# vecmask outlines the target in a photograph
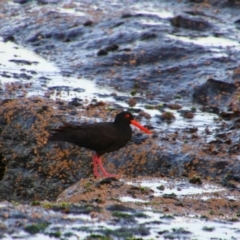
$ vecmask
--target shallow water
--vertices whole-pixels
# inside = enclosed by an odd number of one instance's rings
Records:
[[[200,239],[208,240],[217,239],[240,239],[240,227],[239,222],[229,221],[218,219],[209,220],[202,216],[193,214],[173,215],[170,213],[163,213],[159,211],[153,211],[151,207],[149,206],[142,210],[137,212],[142,214],[139,217],[135,216],[136,223],[127,225],[128,226],[114,223],[110,220],[101,220],[98,218],[93,218],[85,214],[64,214],[54,213],[62,216],[62,218],[66,220],[72,220],[72,224],[51,224],[44,232],[44,234],[37,234],[33,236],[30,236],[23,231],[15,234],[15,238],[19,238],[33,240],[44,240],[55,239],[54,237],[50,237],[49,234],[60,231],[61,237],[68,236],[66,239],[72,240],[77,239],[83,239],[88,238],[94,235],[105,237],[112,235],[105,235],[104,232],[115,231],[119,231],[120,227],[131,228],[138,226],[146,227],[151,232],[147,236],[135,234],[134,237],[141,239]],[[180,197],[185,195],[196,196],[199,200],[203,198],[197,196],[206,193],[211,193],[224,191],[227,190],[215,184],[203,184],[203,186],[197,186],[190,184],[183,180],[176,181],[172,180],[153,179],[147,178],[146,179],[142,178],[133,182],[131,181],[127,181],[128,184],[132,184],[138,186],[151,188],[154,192],[155,197],[164,194],[169,194],[173,193]],[[123,197],[119,199],[124,202],[137,202],[138,199],[132,199],[129,197]],[[4,240],[11,240],[14,236],[5,235]],[[164,185],[165,189],[161,191],[156,188],[160,185]],[[112,239],[124,239],[126,238],[112,236]],[[140,198],[139,202],[144,202]],[[0,206],[4,208],[4,203]],[[78,220],[78,224],[74,222]],[[229,217],[225,215],[224,218]]]
[[[151,179],[147,180],[147,179],[143,181],[127,182],[127,184],[143,187],[151,188],[154,192],[153,196],[162,196],[165,194],[174,194],[179,197],[187,195],[195,195],[207,193],[220,192],[226,189],[217,185],[211,184],[208,183],[203,185],[199,186],[195,184],[190,184],[188,181],[184,180],[179,181],[177,180],[172,180],[156,179]],[[158,187],[163,185],[164,189],[165,190],[159,190]]]

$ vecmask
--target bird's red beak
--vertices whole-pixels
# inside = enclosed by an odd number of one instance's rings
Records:
[[[139,123],[135,120],[131,120],[131,124],[137,127],[141,130],[145,132],[146,133],[151,134],[151,131],[144,127]]]

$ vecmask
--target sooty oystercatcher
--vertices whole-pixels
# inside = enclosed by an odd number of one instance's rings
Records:
[[[101,176],[98,170],[101,170],[104,177],[117,177],[117,175],[107,173],[102,164],[101,156],[105,153],[115,151],[125,146],[131,138],[132,134],[132,129],[129,124],[131,124],[137,127],[146,133],[150,134],[151,132],[136,121],[131,113],[126,111],[123,111],[116,115],[114,122],[103,122],[87,124],[79,125],[73,125],[69,123],[63,122],[63,125],[56,129],[49,129],[53,132],[49,139],[51,141],[64,141],[69,142],[82,147],[96,151],[92,158],[93,162],[93,172],[96,178]]]

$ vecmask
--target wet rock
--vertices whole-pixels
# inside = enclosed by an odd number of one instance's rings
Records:
[[[39,222],[41,223],[34,224],[30,224],[24,227],[25,232],[26,232],[33,235],[34,234],[36,234],[42,232],[48,227],[49,223],[47,222]]]
[[[171,112],[166,112],[168,111],[164,112],[158,117],[162,120],[170,123],[175,120],[175,117],[173,113]]]
[[[57,160],[57,156],[58,148],[55,144],[51,143],[47,145],[47,139],[48,133],[46,129],[49,123],[54,122],[51,118],[52,108],[46,108],[46,102],[42,100],[36,103],[30,100],[23,99],[22,101],[15,100],[6,102],[1,105],[1,114],[2,118],[0,142],[0,154],[2,157],[2,162],[1,167],[4,168],[4,173],[0,182],[0,191],[1,199],[4,199],[20,201],[32,199],[52,199],[56,198],[60,191],[61,191],[75,181],[81,178],[76,167],[77,162],[73,163],[70,156],[74,151],[68,152],[65,144],[61,144],[62,151],[66,152]],[[82,158],[80,153],[76,155],[76,159]],[[75,167],[76,173],[69,174]],[[86,167],[92,168],[87,163]],[[65,177],[67,173],[68,177]],[[55,151],[55,156],[53,155]]]
[[[194,117],[194,113],[192,111],[188,110],[181,110],[179,111],[181,116],[184,118],[193,119]]]
[[[20,101],[16,100],[4,101],[1,106],[0,131],[1,129],[0,143],[1,169],[0,193],[1,199],[17,200],[44,199],[54,199],[58,196],[60,192],[81,179],[90,177],[92,171],[91,162],[91,158],[86,155],[87,151],[71,144],[63,143],[47,143],[48,132],[46,128],[51,128],[48,124],[61,123],[61,118],[55,117],[52,108],[55,104],[50,101],[47,105],[47,100],[39,99],[35,101],[24,99]],[[125,147],[117,152],[106,154],[107,162],[106,167],[117,169],[118,171],[130,176],[139,175],[161,175],[170,176],[174,173],[175,176],[186,176],[194,170],[196,174],[202,177],[213,177],[217,176],[219,178],[231,170],[232,174],[237,175],[240,168],[234,167],[231,162],[225,161],[219,162],[218,158],[213,158],[213,155],[208,155],[210,159],[206,158],[202,158],[189,154],[173,154],[162,151],[154,142],[151,138],[147,138],[138,145],[131,142]],[[77,184],[75,189],[66,191],[66,197],[62,198],[58,197],[64,201],[73,201],[78,199],[74,192],[80,188]],[[83,182],[82,191],[92,192],[94,194],[98,194],[95,183],[90,183]],[[107,186],[105,191],[121,187],[122,183],[118,181],[112,181],[107,184],[101,184],[101,188]],[[97,195],[90,200],[93,202],[101,202],[105,200],[101,196]],[[60,111],[67,111],[70,109],[67,108]],[[78,196],[84,196],[83,193]]]
[[[99,56],[103,56],[108,54],[108,51],[104,49],[100,49],[97,54]]]
[[[128,105],[131,107],[135,106],[137,103],[136,99],[132,98],[128,100]]]
[[[7,36],[3,36],[3,42],[9,42],[7,41],[14,42],[15,40],[15,39],[13,35],[5,35]]]
[[[229,110],[224,111],[226,110],[224,110],[219,113],[219,117],[220,115],[223,119],[228,120],[238,119],[239,115],[240,115],[240,111],[238,109],[234,109],[234,107],[232,111],[231,106],[230,104],[229,109]]]
[[[81,27],[78,27],[74,28],[70,30],[68,30],[66,34],[66,38],[65,41],[70,42],[68,41],[72,41],[78,38],[79,38],[84,35],[85,32],[83,28]]]
[[[85,92],[85,89],[81,88],[74,88],[73,91],[80,93],[81,92]]]
[[[140,117],[144,117],[146,119],[151,119],[151,115],[148,113],[144,111],[140,111],[139,114]],[[150,128],[153,129],[153,127]]]
[[[237,83],[239,75],[237,69],[239,58],[237,49],[232,50],[216,47],[219,52],[214,52],[208,47],[203,47],[178,40],[178,33],[195,38],[212,35],[212,28],[208,21],[211,11],[206,8],[194,15],[194,11],[189,11],[190,14],[202,18],[186,17],[181,14],[172,21],[179,29],[169,25],[169,19],[161,18],[153,14],[140,13],[124,14],[122,10],[116,11],[114,18],[110,14],[107,18],[99,13],[100,8],[92,14],[99,17],[92,27],[85,27],[86,18],[47,9],[34,5],[32,10],[30,3],[26,12],[37,11],[37,14],[31,14],[23,21],[16,21],[17,16],[22,16],[22,6],[15,5],[14,12],[7,12],[8,26],[1,20],[0,27],[0,34],[33,49],[43,56],[49,58],[60,66],[64,66],[63,73],[69,76],[74,74],[94,78],[95,80],[129,93],[135,88],[135,93],[143,94],[141,102],[152,105],[161,110],[158,104],[163,100],[180,99],[190,101],[194,90],[194,98],[198,102],[204,104],[205,109],[211,109],[216,112],[233,113],[239,113],[229,104],[237,86],[231,83],[224,83],[231,78]],[[44,109],[45,103],[36,108],[28,108],[27,103],[16,110],[9,104],[7,112],[1,112],[2,121],[1,132],[1,149],[0,153],[2,181],[1,185],[2,198],[23,199],[45,198],[53,199],[65,188],[79,180],[91,174],[91,159],[85,152],[69,144],[57,143],[41,144],[35,139],[46,139],[47,133],[43,128],[48,126],[49,122],[60,122],[65,113],[79,117],[74,104],[80,106],[78,101],[73,104],[63,103],[61,109],[54,102],[50,103],[56,107],[56,118],[51,118],[51,109]],[[193,148],[185,153],[181,152],[182,147],[179,142],[187,142],[190,138],[185,136],[181,137],[181,131],[176,142],[176,136],[162,136],[156,132],[152,137],[144,137],[144,141],[138,136],[123,149],[116,153],[109,154],[106,159],[110,168],[118,167],[121,172],[127,175],[188,176],[193,171],[204,177],[219,178],[232,169],[235,177],[238,173],[237,163],[233,164],[234,156],[228,158],[228,164],[222,169],[215,166],[216,170],[209,165],[218,160],[223,151],[232,150],[232,153],[237,153],[238,143],[230,138],[233,142],[217,141],[203,147],[200,142],[194,145],[195,138],[190,140]],[[224,31],[216,24],[215,28],[217,35],[221,34],[226,37],[231,34],[231,39],[237,39],[233,30],[237,24],[230,27],[228,23],[224,23],[224,14],[230,10],[225,8],[223,15],[219,10],[213,20],[224,26]],[[94,117],[99,117],[99,111],[105,104],[91,103],[88,108],[88,112],[96,111]],[[103,48],[110,54],[100,57],[96,56],[97,51]],[[5,71],[1,74],[7,78],[20,76]],[[49,90],[68,91],[75,89],[61,87]],[[120,97],[116,100],[127,101],[129,97]],[[79,169],[79,165],[86,168],[86,172]],[[205,83],[206,76],[213,76]],[[177,8],[166,1],[167,6]],[[224,84],[217,82],[220,76]],[[81,165],[80,158],[87,165]],[[233,76],[228,77],[233,69]],[[38,134],[34,131],[30,128],[37,129]],[[186,6],[185,2],[177,3]],[[192,29],[198,31],[189,31],[185,29]],[[206,135],[213,131],[205,131]],[[21,173],[18,177],[17,170]],[[44,24],[48,21],[48,27]],[[14,117],[10,114],[12,110]]]
[[[34,35],[27,38],[26,41],[27,42],[31,43],[32,42],[33,43],[39,41],[40,41],[44,38],[48,36],[44,36],[43,34],[39,33],[36,34],[34,34]],[[34,46],[36,46],[35,44]]]
[[[203,3],[205,1],[203,0],[189,0],[190,2],[199,3]]]
[[[31,70],[26,71],[30,73],[33,75],[37,75],[39,73],[35,72],[37,71]]]
[[[83,25],[86,27],[92,26],[93,24],[94,23],[90,20],[86,21]]]
[[[19,73],[19,78],[26,79],[24,80],[28,80],[32,79],[32,76],[29,75],[25,73],[21,73],[20,75]]]
[[[149,137],[141,133],[136,133],[138,134],[134,134],[133,138],[132,136],[132,141],[136,144],[140,144],[144,143],[144,141]]]
[[[72,90],[72,88],[68,86],[55,86],[51,87],[48,87],[49,90],[63,91],[68,92]]]
[[[161,94],[161,92],[167,93],[174,98],[177,93],[182,92],[181,96],[189,99],[191,98],[196,76],[200,76],[199,82],[204,81],[206,71],[208,76],[217,77],[215,69],[220,69],[224,79],[229,79],[226,61],[231,61],[231,64],[236,63],[238,58],[237,54],[232,58],[229,56],[224,57],[225,61],[219,61],[220,56],[213,59],[207,48],[177,41],[176,29],[166,24],[167,20],[160,17],[154,14],[138,13],[124,14],[122,10],[117,11],[116,17],[109,16],[109,18],[102,17],[96,13],[99,17],[98,21],[91,27],[85,27],[83,24],[89,21],[88,19],[73,15],[51,10],[47,11],[40,11],[43,6],[38,5],[38,14],[31,14],[25,25],[15,21],[10,21],[11,25],[7,26],[2,23],[0,34],[7,36],[12,36],[17,42],[33,49],[44,57],[49,57],[60,66],[70,70],[71,74],[78,73],[82,76],[94,78],[103,82],[111,73],[111,78],[109,81],[111,86],[119,86],[119,74],[123,80],[121,86],[125,90],[131,91],[132,87],[132,79],[139,79],[140,90],[144,92],[148,91],[152,92],[152,96],[156,96],[161,98],[167,94]],[[203,8],[202,12],[194,15],[201,15],[201,22],[198,18],[190,17],[191,22],[197,20],[194,26],[199,28],[208,26],[209,9]],[[120,50],[109,53],[105,46],[115,46],[116,44]],[[223,23],[221,13],[216,16],[215,21]],[[101,58],[96,55],[100,48],[105,50],[103,55],[99,54]],[[179,13],[181,18],[187,22],[189,17],[185,18],[183,14]],[[211,28],[208,28],[206,35],[212,35]],[[222,32],[218,25],[215,32]],[[171,2],[163,2],[173,8]],[[188,35],[182,27],[183,36]],[[169,38],[168,33],[175,36],[176,38]],[[198,33],[194,33],[192,37],[198,37]],[[154,24],[148,24],[147,21],[154,21]],[[48,29],[43,23],[48,22]],[[185,6],[186,3],[177,3]],[[116,68],[116,66],[122,66],[123,68]],[[71,44],[66,44],[66,42],[71,42]],[[59,51],[59,49],[64,49],[64,51]],[[71,55],[74,51],[74,57]],[[60,0],[59,7],[62,3]],[[92,19],[90,15],[88,18]]]
[[[35,65],[36,62],[27,61],[27,60],[14,59],[10,59],[9,62],[13,62],[17,64],[28,65],[32,65],[34,63]]]
[[[127,192],[129,194],[133,197],[135,198],[138,196],[136,195],[141,195],[142,193],[145,197],[147,196],[149,197],[155,192],[149,188],[145,187],[146,188],[141,187],[133,186],[132,187],[131,186]]]
[[[198,176],[193,176],[193,177],[189,179],[189,183],[195,184],[202,185],[202,179]]]
[[[123,225],[132,224],[136,224],[137,222],[132,214],[131,214],[120,212],[114,211],[116,212],[112,212],[113,222],[122,224]]]
[[[152,32],[144,32],[141,37],[141,39],[142,41],[147,40],[153,39],[157,37],[157,34]]]
[[[117,44],[113,44],[108,46],[104,49],[107,51],[115,51],[119,49],[119,46]]]
[[[130,18],[134,16],[134,15],[130,13],[126,13],[122,15],[122,18]]]
[[[11,78],[11,75],[9,73],[5,72],[1,73],[0,74],[1,76],[5,78]]]
[[[82,104],[83,100],[78,98],[74,98],[67,104],[72,105],[78,107],[83,105],[83,102]]]
[[[183,27],[199,27],[200,31],[188,31],[174,28],[168,24],[168,20],[154,17],[149,14],[125,14],[121,19],[122,11],[114,11],[114,20],[110,14],[101,18],[101,4],[93,15],[99,21],[91,27],[83,26],[87,18],[80,16],[74,17],[69,14],[51,11],[46,13],[47,9],[31,9],[30,3],[26,9],[22,4],[20,11],[15,4],[13,9],[11,4],[6,13],[6,19],[0,23],[0,35],[9,34],[9,39],[31,48],[65,68],[68,76],[74,73],[104,81],[109,85],[118,87],[120,78],[122,89],[129,93],[133,88],[135,78],[139,81],[137,93],[146,92],[148,97],[156,99],[155,106],[163,99],[173,100],[180,97],[188,100],[189,105],[193,90],[205,81],[206,75],[223,81],[239,81],[239,73],[235,70],[239,62],[239,53],[237,49],[214,47],[214,53],[206,47],[202,48],[166,37],[169,33],[177,38],[180,30],[184,37],[193,32],[192,38],[202,36],[201,26],[195,23]],[[63,108],[59,109],[53,101],[49,103],[56,109],[46,108],[46,103],[36,102],[19,105],[11,99],[6,99],[0,106],[0,199],[18,200],[41,199],[55,199],[58,194],[80,179],[88,179],[92,172],[90,155],[70,144],[56,143],[45,144],[43,140],[47,137],[46,128],[61,122],[62,118],[71,118],[68,103],[62,101]],[[218,104],[218,95],[213,92],[215,87],[210,85],[210,92],[206,93],[206,99],[203,104],[209,100],[217,105],[204,107],[220,113],[221,117],[231,121],[227,129],[236,135],[216,134],[211,127],[204,132],[218,138],[207,145],[202,137],[197,143],[193,139],[187,144],[188,139],[180,130],[176,141],[171,141],[172,136],[156,124],[155,129],[162,131],[154,134],[154,138],[145,138],[143,142],[130,142],[126,148],[106,156],[106,166],[130,176],[141,175],[180,177],[191,177],[195,174],[203,179],[208,178],[239,192],[238,186],[240,173],[238,157],[239,153],[238,121],[232,121],[239,114],[230,103],[237,92],[228,93],[226,104],[221,96],[221,110]],[[133,238],[137,235],[148,236],[150,230],[142,225],[137,227],[128,211],[121,214],[115,213],[118,222],[127,225],[111,232],[108,228],[99,230],[107,237],[127,239]],[[206,0],[201,7],[202,13],[198,13],[207,23],[210,16],[216,23],[216,35],[234,38],[235,25],[224,21],[225,15],[238,16],[227,9],[204,8]],[[104,198],[99,193],[102,188],[106,188],[103,195],[111,197],[109,192],[119,192],[120,182],[103,179],[98,186],[90,182],[85,182],[84,189],[89,197],[80,200],[84,202],[104,203]],[[17,218],[11,219],[13,227],[9,227],[6,215],[2,216],[1,230],[12,234],[19,225],[28,224],[33,234],[39,229],[37,223],[43,218],[34,212],[27,215],[16,212],[16,215],[6,212],[4,213]],[[189,231],[182,229],[175,229],[171,231],[159,231],[167,238],[188,238]],[[120,50],[95,59],[98,49],[117,43]],[[239,5],[239,1],[209,0],[206,4],[215,4],[215,6]],[[99,117],[101,105],[90,108],[88,112],[95,110],[94,116]],[[186,1],[181,1],[175,4],[180,12],[185,7]],[[229,206],[229,211],[240,206],[230,201],[224,206]],[[57,212],[67,212],[69,206],[55,208]],[[123,57],[117,62],[120,53],[131,54],[131,58]],[[2,75],[19,78],[18,74],[6,72]],[[171,206],[163,207],[162,202],[158,205],[165,211],[172,211]],[[15,21],[19,15],[23,19],[22,11],[27,15],[23,21]],[[203,31],[207,35],[212,35],[211,27]],[[216,206],[216,198],[205,208]],[[96,211],[90,205],[86,204],[82,208]],[[188,133],[196,132],[197,128],[188,128]],[[196,205],[201,209],[204,201],[198,201]],[[36,223],[27,221],[37,215]],[[192,202],[184,204],[188,209],[192,207]],[[146,23],[146,19],[154,21],[153,25]],[[182,208],[180,201],[174,205]],[[79,113],[75,111],[75,118],[79,118]],[[129,228],[128,223],[133,223],[134,227]],[[162,1],[167,5],[173,1]],[[211,57],[212,53],[222,57]],[[94,233],[90,227],[87,232]],[[156,56],[150,54],[156,50]],[[111,59],[117,61],[111,65]],[[71,209],[77,212],[83,209]],[[90,218],[95,215],[88,212]],[[218,200],[217,211],[221,202]],[[48,212],[46,219],[51,219]],[[218,23],[224,27],[219,29]],[[159,220],[154,224],[162,224]],[[26,40],[33,36],[32,41]],[[219,92],[223,93],[226,86]],[[198,130],[200,136],[203,130]],[[45,209],[37,210],[42,213]],[[1,233],[0,238],[6,237]],[[123,220],[124,216],[130,220]],[[236,105],[240,102],[235,99]],[[163,53],[162,58],[157,57]],[[56,224],[56,218],[52,221]],[[31,4],[36,8],[36,4]],[[15,233],[13,237],[18,237]]]
[[[211,6],[226,7],[240,7],[239,1],[237,0],[208,0],[207,3],[211,5]],[[206,2],[205,0],[190,0],[190,2],[193,2],[199,4],[206,4]]]
[[[171,91],[170,95],[174,96],[178,91],[171,85],[178,86],[175,82],[181,75],[181,82],[182,88],[186,88],[185,84],[193,79],[199,70],[192,67],[188,64],[193,62],[192,57],[196,57],[199,53],[204,54],[204,50],[197,46],[186,47],[182,42],[170,39],[165,37],[164,20],[153,14],[136,14],[125,22],[120,17],[104,19],[100,19],[93,27],[89,28],[82,26],[85,21],[77,17],[68,15],[54,11],[43,12],[39,11],[41,14],[33,17],[31,24],[17,27],[18,31],[16,32],[5,31],[5,35],[11,35],[15,37],[17,41],[24,41],[26,45],[31,47],[40,54],[47,57],[51,54],[51,59],[61,66],[65,66],[65,69],[71,69],[70,74],[78,73],[82,76],[96,76],[97,80],[104,81],[111,71],[116,73],[111,75],[111,86],[119,86],[119,80],[116,76],[121,74],[122,78],[121,88],[126,89],[132,88],[132,79],[145,79],[139,81],[140,91],[154,91],[154,96],[159,95],[159,80],[161,83],[162,92]],[[151,20],[158,21],[162,24],[158,26],[148,25],[141,23],[141,20]],[[42,23],[43,18],[45,22],[49,22],[48,29]],[[191,97],[191,87],[188,91],[185,96]],[[123,66],[124,69],[117,68],[115,66]],[[56,50],[65,48],[64,52]],[[60,63],[63,59],[68,59],[67,61]],[[115,50],[110,54],[106,55],[111,50]],[[178,64],[175,63],[178,58],[180,60]],[[101,58],[97,57],[98,50]],[[116,45],[120,50],[116,52]],[[21,33],[25,37],[19,37]],[[66,42],[72,42],[72,44],[66,44]],[[71,56],[74,51],[74,58]],[[76,51],[76,49],[81,49],[81,51]],[[132,68],[130,72],[128,67]],[[35,25],[32,23],[40,23]],[[137,77],[140,73],[141,77]],[[127,43],[129,46],[125,47]],[[98,49],[104,50],[103,52]]]
[[[234,22],[234,23],[239,24],[240,24],[240,19],[239,19]]]
[[[120,96],[117,95],[113,96],[116,101],[127,101],[128,99],[128,97],[126,96]]]
[[[37,0],[38,4],[55,4],[59,3],[59,0]]]
[[[130,212],[135,212],[137,211],[133,208],[127,207],[123,205],[117,204],[113,204],[115,205],[110,205],[105,208],[109,211],[111,211]]]
[[[191,18],[184,16],[180,15],[171,19],[170,21],[173,26],[180,28],[184,28],[192,30],[201,31],[207,30],[207,29],[211,27],[211,25],[209,23],[202,19],[198,18]]]
[[[57,201],[60,202],[64,201],[65,202],[79,203],[80,202],[92,204],[93,203],[105,203],[110,200],[116,198],[120,190],[121,191],[125,192],[124,187],[124,183],[119,181],[115,178],[104,178],[100,179],[85,178],[87,179],[82,179],[73,185],[66,189],[57,197]],[[111,195],[109,195],[109,191],[113,191]]]
[[[207,82],[200,86],[195,88],[193,96],[194,101],[203,105],[215,108],[222,108],[228,105],[231,98],[232,94],[236,92],[238,85],[238,83],[234,84],[221,81],[210,78],[210,79],[207,80]]]
[[[24,4],[30,2],[30,0],[14,0],[13,2],[15,3]]]
[[[88,104],[86,108],[87,110],[100,107],[100,106],[104,106],[107,104],[105,102],[101,101],[92,101],[94,102],[89,104],[89,106]]]
[[[95,212],[100,212],[102,210],[101,208],[97,206],[95,208],[93,205],[81,204],[83,205],[69,204],[54,204],[51,206],[50,204],[49,208],[53,210],[53,211],[65,213],[78,214],[88,214],[94,211]]]
[[[67,143],[47,143],[48,133],[47,129],[52,127],[48,124],[60,123],[62,118],[54,117],[52,106],[56,107],[55,103],[49,100],[39,99],[32,100],[24,99],[20,100],[4,101],[1,106],[1,119],[0,154],[1,158],[2,178],[0,182],[0,195],[2,199],[17,200],[28,200],[33,199],[37,200],[46,199],[55,199],[60,192],[67,187],[85,177],[89,176],[92,171],[91,162],[91,158],[86,156],[87,150]],[[119,156],[115,153],[106,155],[109,165],[115,168],[119,163]],[[138,146],[138,153],[145,153],[144,146],[145,142]],[[130,155],[130,159],[120,158],[125,161],[126,166],[131,165],[131,161],[134,157]],[[69,105],[59,110],[63,112],[70,112]],[[116,188],[120,183],[111,182],[111,187]],[[103,201],[98,196],[92,201]],[[137,173],[141,172],[141,168],[139,169],[135,168]],[[137,157],[140,162],[142,157]],[[110,159],[114,155],[116,159]],[[122,153],[126,150],[122,148]],[[126,171],[124,165],[123,170]],[[102,107],[98,105],[97,108]]]
[[[100,187],[102,185],[108,185],[113,183],[114,182],[118,181],[118,179],[113,177],[109,177],[107,178],[101,179],[100,181],[96,183],[96,187]]]
[[[165,189],[164,185],[161,185],[156,188],[161,191],[165,190]]]
[[[50,78],[43,76],[39,77],[39,80],[43,80],[45,82],[49,81],[47,80],[52,80]]]
[[[174,110],[178,110],[182,108],[182,105],[175,103],[169,103],[171,104],[167,104],[167,107]]]
[[[177,200],[177,195],[175,193],[172,193],[168,194],[163,194],[163,197],[169,199],[173,199]]]
[[[146,64],[155,63],[159,61],[165,61],[172,57],[174,52],[174,56],[176,60],[184,56],[189,50],[187,49],[170,46],[166,46],[163,48],[153,45],[149,45],[147,46],[143,46],[142,50],[141,47],[133,52],[129,53],[120,53],[113,55],[108,58],[102,60],[99,64],[106,67],[111,66],[136,66]]]
[[[240,150],[240,143],[236,143],[238,144],[232,144],[234,145],[230,146],[229,151],[230,154],[238,154]]]

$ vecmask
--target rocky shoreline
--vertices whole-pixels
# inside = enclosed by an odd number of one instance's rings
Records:
[[[47,75],[47,71],[29,70],[28,66],[39,66],[38,61],[19,58],[17,53],[10,58],[0,61],[0,91],[1,95],[0,112],[0,200],[21,203],[15,205],[5,201],[1,208],[2,234],[12,234],[14,230],[6,230],[9,222],[14,222],[13,227],[18,225],[18,218],[27,220],[16,231],[27,227],[28,223],[38,229],[34,234],[42,232],[55,222],[52,216],[49,223],[39,221],[45,217],[30,218],[35,212],[42,211],[47,216],[55,205],[47,208],[42,201],[55,202],[60,194],[65,194],[63,202],[69,202],[72,196],[71,188],[78,185],[72,192],[77,195],[77,201],[59,209],[69,212],[76,202],[80,204],[77,208],[86,209],[82,204],[90,204],[92,210],[85,214],[95,216],[96,206],[103,207],[102,211],[111,219],[115,217],[125,226],[134,219],[122,220],[122,215],[108,211],[108,205],[115,204],[120,200],[114,194],[115,189],[128,188],[124,182],[111,180],[103,185],[110,189],[108,193],[116,198],[116,202],[104,197],[105,189],[92,179],[90,152],[67,143],[47,143],[48,129],[60,125],[62,120],[82,122],[93,120],[109,120],[122,109],[132,111],[139,120],[152,129],[153,134],[147,137],[135,130],[132,141],[123,149],[116,153],[107,154],[105,161],[108,170],[114,172],[117,168],[124,178],[146,177],[171,178],[181,178],[201,186],[202,182],[215,183],[224,188],[226,195],[212,196],[210,200],[203,201],[198,198],[195,202],[187,197],[181,204],[174,196],[167,198],[162,197],[151,200],[151,193],[137,190],[137,197],[149,196],[148,205],[164,214],[180,204],[181,214],[177,210],[169,213],[183,216],[181,210],[189,208],[189,213],[212,216],[221,219],[238,221],[239,213],[240,166],[239,161],[239,59],[239,18],[236,14],[239,10],[239,1],[187,1],[181,2],[169,1],[144,3],[136,1],[124,5],[117,1],[108,5],[103,2],[93,1],[91,5],[85,1],[68,3],[52,1],[1,1],[0,6],[0,35],[5,43],[14,42],[27,48],[56,64],[65,78],[86,78],[92,80],[99,88],[108,87],[113,91],[109,94],[99,92],[93,99],[71,98],[71,94],[85,92],[84,84],[73,87],[61,84],[50,86],[49,81],[57,76]],[[203,120],[198,123],[200,117],[209,114],[215,114],[211,126]],[[90,178],[88,185],[89,201],[85,199],[86,195],[83,182]],[[200,200],[202,209],[210,209],[207,214],[203,211],[198,213],[197,206]],[[119,236],[104,233],[105,239],[113,239]],[[144,224],[142,236],[151,236]],[[138,211],[142,211],[138,203],[131,207]],[[36,89],[45,92],[42,96],[35,94]],[[30,203],[39,205],[26,211]],[[226,196],[234,193],[234,200],[229,200]],[[65,216],[61,216],[59,222],[64,223]],[[134,237],[138,227],[128,237]],[[21,71],[14,70],[14,65],[18,66]],[[16,212],[19,208],[25,209],[20,213]],[[126,192],[134,195],[129,188]],[[217,211],[221,205],[221,214]],[[188,233],[179,232],[181,236]],[[154,208],[159,204],[161,208]]]

